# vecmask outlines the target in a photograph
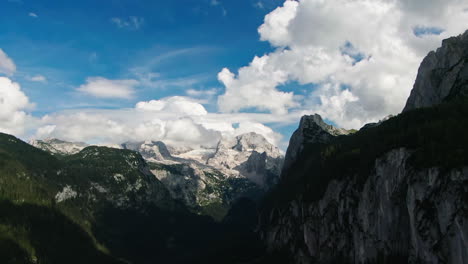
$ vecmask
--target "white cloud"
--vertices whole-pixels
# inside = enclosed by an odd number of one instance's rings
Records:
[[[40,121],[41,125],[35,134],[36,138],[55,137],[70,140],[106,144],[118,144],[128,141],[161,140],[169,144],[196,147],[203,146],[214,147],[221,136],[220,132],[205,127],[199,122],[195,121],[194,117],[208,114],[203,107],[187,98],[179,97],[172,97],[163,99],[137,103],[135,109],[65,111],[46,116]]]
[[[211,88],[213,89],[199,89],[201,90],[193,89],[188,89],[185,91],[187,95],[188,96],[192,98],[196,98],[199,103],[206,104],[216,104],[216,99],[219,92],[219,90],[215,88]]]
[[[268,40],[272,45],[279,46],[285,46],[289,43],[290,39],[288,30],[288,26],[291,20],[296,16],[297,8],[299,3],[295,1],[285,1],[283,8],[278,8],[274,10],[270,13],[265,16],[264,23],[260,26],[258,30],[263,41]]]
[[[210,4],[213,6],[217,6],[221,4],[218,0],[211,0]]]
[[[127,18],[124,18],[114,17],[110,19],[111,23],[115,24],[118,28],[120,28],[132,30],[139,30],[144,24],[144,18],[141,17],[131,16]]]
[[[46,82],[47,80],[47,78],[45,76],[41,75],[34,75],[36,76],[32,76],[30,79],[31,81],[36,82]]]
[[[30,117],[25,111],[27,109],[32,107],[27,96],[21,91],[19,84],[13,82],[9,79],[5,77],[0,77],[0,132],[8,133],[17,135],[21,136],[25,131],[25,127]]]
[[[12,59],[8,57],[8,56],[1,48],[0,51],[0,74],[3,74],[10,75],[14,74],[16,70],[16,66]]]
[[[265,122],[279,122],[278,118],[269,114],[229,114],[207,113],[203,106],[192,99],[184,97],[170,97],[162,99],[136,103],[135,108],[127,109],[103,110],[69,110],[44,116],[38,123],[37,127],[33,134],[35,138],[43,138],[54,137],[72,141],[80,141],[97,144],[118,144],[129,141],[160,140],[171,145],[196,148],[202,146],[214,148],[222,136],[235,136],[243,133],[254,132],[261,134],[273,144],[278,145],[281,140],[282,136],[263,124]],[[291,118],[286,116],[296,122],[298,115]]]
[[[281,70],[275,70],[270,67],[268,55],[261,57],[255,57],[249,66],[241,68],[236,76],[226,68],[221,71],[218,75],[219,81],[223,83],[226,88],[225,94],[217,98],[219,109],[223,112],[233,112],[244,109],[255,107],[261,110],[267,110],[279,114],[285,114],[288,108],[296,105],[293,99],[293,94],[278,91],[275,87],[287,81],[287,73]]]
[[[91,77],[87,79],[86,84],[81,85],[77,90],[78,91],[95,97],[102,98],[122,98],[127,99],[131,98],[135,92],[135,86],[139,85],[139,81],[130,79],[126,80],[110,80],[105,78],[99,77]]]
[[[28,14],[30,17],[37,18],[38,18],[38,15],[36,13],[31,12]]]
[[[283,6],[276,9],[266,16],[264,22],[259,28],[260,39],[268,42],[277,49],[261,57],[255,57],[249,66],[241,68],[237,77],[228,70],[224,69],[219,73],[219,80],[226,86],[226,93],[219,98],[218,103],[220,110],[229,112],[254,107],[260,110],[268,110],[274,113],[285,113],[289,108],[297,106],[293,94],[281,92],[278,87],[291,81],[296,81],[302,84],[314,84],[306,100],[301,101],[301,108],[317,112],[341,126],[357,128],[369,121],[375,121],[386,115],[400,112],[413,85],[419,64],[429,51],[438,47],[442,39],[462,33],[468,23],[468,13],[463,11],[468,5],[466,1],[454,0],[445,1],[373,0],[305,0],[297,1],[287,0]],[[414,34],[417,27],[421,28],[440,29],[434,34]]]
[[[171,97],[159,100],[153,100],[146,102],[141,102],[137,103],[135,108],[139,110],[146,111],[166,112],[171,113],[191,116],[206,115],[207,113],[204,107],[200,104],[188,98],[179,96],[174,96],[176,97]]]

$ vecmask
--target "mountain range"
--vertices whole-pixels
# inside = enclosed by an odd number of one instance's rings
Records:
[[[468,32],[443,41],[441,48],[428,54],[421,64],[415,84],[402,113],[365,126],[357,131],[337,128],[325,123],[320,115],[304,116],[292,137],[285,156],[262,136],[252,133],[221,139],[215,149],[178,148],[159,142],[127,142],[116,148],[73,143],[54,139],[33,141],[28,144],[10,135],[0,133],[0,259],[7,263],[455,263],[468,263],[468,53]]]
[[[271,144],[261,135],[252,132],[229,138],[222,138],[215,149],[207,149],[177,148],[168,146],[162,141],[128,142],[121,144],[119,148],[138,152],[146,161],[151,172],[166,187],[173,198],[181,202],[195,212],[212,216],[219,220],[227,213],[231,203],[242,196],[257,200],[278,181],[284,157],[278,148]],[[63,141],[58,139],[48,139],[44,140],[32,140],[29,144],[60,157],[80,154],[88,145],[84,143]]]

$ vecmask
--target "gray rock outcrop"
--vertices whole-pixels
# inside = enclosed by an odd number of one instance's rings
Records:
[[[418,108],[432,106],[440,103],[445,100],[453,98],[462,95],[468,95],[468,30],[464,34],[444,40],[441,47],[435,51],[431,51],[422,62],[418,72],[417,78],[410,96],[407,101],[406,105],[403,112]]]
[[[269,188],[271,183],[276,182],[280,174],[283,157],[279,149],[270,143],[261,135],[252,132],[229,138],[224,138],[220,141],[214,154],[207,162],[207,165],[214,167],[230,177],[239,177],[248,179],[262,187]]]
[[[139,152],[146,160],[153,161],[169,161],[175,159],[171,155],[167,147],[163,142],[159,141],[147,141],[143,142],[128,142],[121,145],[123,149],[127,149]]]
[[[468,188],[465,184],[468,180],[468,167],[446,171],[435,168],[431,168],[419,171],[408,170],[406,164],[411,152],[403,148],[391,151],[376,160],[373,172],[361,188],[353,176],[349,176],[342,180],[334,180],[329,184],[323,197],[318,201],[310,203],[299,199],[290,202],[288,206],[273,210],[263,219],[267,232],[262,233],[270,249],[286,249],[294,259],[294,263],[329,263],[333,261],[337,263],[372,263],[381,257],[395,261],[387,263],[400,263],[408,261],[412,263],[468,263],[468,222],[466,216],[468,212]]]
[[[37,140],[31,140],[29,143],[33,146],[53,154],[64,155],[70,155],[75,154],[79,152],[86,147],[90,145],[80,142],[69,142],[58,139],[52,138],[51,139]]]

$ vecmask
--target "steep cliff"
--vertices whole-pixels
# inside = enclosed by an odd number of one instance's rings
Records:
[[[308,140],[302,139],[303,121],[291,140],[286,156],[287,165],[283,171],[280,183],[265,201],[260,219],[260,231],[272,254],[284,262],[297,263],[468,263],[468,135],[468,100],[466,96],[466,61],[468,32],[461,36],[444,41],[443,47],[434,53],[430,53],[421,66],[417,81],[403,113],[349,135],[333,135],[318,125],[317,119],[303,118],[316,121],[311,122]]]
[[[423,61],[420,66],[414,87],[403,111],[407,111],[418,108],[432,106],[440,103],[445,100],[458,96],[468,96],[468,30],[464,34],[444,40],[441,47],[435,51],[430,52]]]

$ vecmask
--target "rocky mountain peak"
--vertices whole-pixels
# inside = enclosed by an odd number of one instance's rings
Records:
[[[129,142],[122,144],[122,148],[131,150],[139,152],[146,160],[155,161],[162,161],[173,160],[173,158],[167,147],[164,142],[158,141],[147,141],[143,142]]]
[[[468,30],[464,34],[444,40],[441,47],[435,51],[431,51],[424,59],[420,66],[416,80],[403,112],[418,108],[427,107],[439,104],[445,100],[457,97],[461,95],[468,95]]]
[[[223,138],[219,143],[217,148],[218,152],[224,149],[231,149],[240,152],[250,152],[255,151],[259,153],[265,152],[268,156],[275,158],[281,156],[281,152],[278,148],[267,141],[266,138],[261,135],[254,132],[244,134],[231,138]]]
[[[88,146],[90,146],[88,144],[80,142],[69,142],[54,138],[49,138],[51,139],[37,140],[32,140],[29,142],[31,145],[43,150],[54,154],[65,155],[70,155],[75,154],[79,152]]]
[[[330,141],[330,139],[336,136],[349,134],[351,132],[344,129],[337,128],[324,122],[321,116],[317,114],[313,115],[306,115],[301,118],[298,129],[294,132],[290,140],[285,159],[283,167],[283,171],[289,168],[294,162],[302,151],[305,144],[318,143],[326,143]]]
[[[283,157],[279,149],[275,146],[267,141],[266,138],[259,134],[252,132],[233,137],[224,137],[219,143],[215,152],[212,157],[208,159],[207,164],[232,177],[243,177],[249,179],[261,186],[266,187],[271,185],[270,182],[274,183],[276,180],[270,178],[277,178],[280,173]]]

